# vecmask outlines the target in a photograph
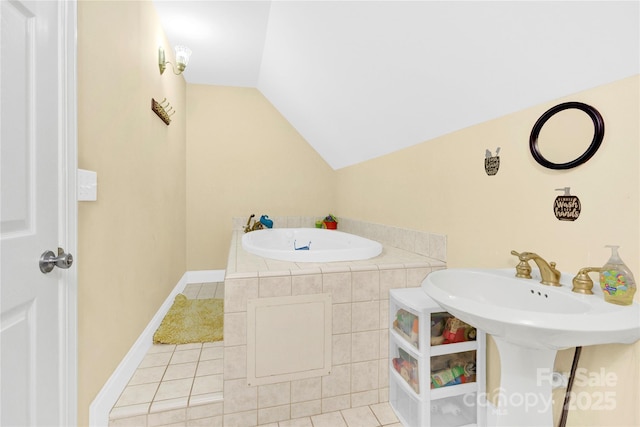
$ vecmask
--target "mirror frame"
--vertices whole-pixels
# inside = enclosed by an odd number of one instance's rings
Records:
[[[561,170],[573,168],[582,164],[589,160],[599,148],[602,142],[604,135],[604,122],[602,117],[596,109],[586,104],[579,102],[566,102],[555,106],[544,113],[537,121],[534,125],[530,137],[529,145],[531,153],[535,160],[541,165],[547,168]],[[594,137],[586,151],[575,159],[565,163],[554,163],[545,158],[541,153],[538,146],[538,137],[543,126],[553,115],[570,108],[582,110],[592,119],[594,126]]]

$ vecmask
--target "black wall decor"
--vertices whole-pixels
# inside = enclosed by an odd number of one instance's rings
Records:
[[[589,160],[596,152],[601,145],[604,135],[604,122],[602,117],[596,109],[586,104],[578,102],[568,102],[554,106],[543,114],[534,125],[530,136],[530,140],[529,144],[531,153],[536,161],[543,166],[552,169],[561,170],[573,168],[582,164]],[[568,109],[578,109],[583,111],[592,119],[594,127],[594,135],[592,140],[586,151],[576,158],[565,163],[555,163],[548,160],[541,154],[538,143],[539,134],[545,123],[553,116],[558,113]]]
[[[554,213],[557,219],[561,221],[574,221],[579,217],[581,210],[581,204],[578,197],[570,194],[570,187],[560,188],[555,191],[564,191],[564,195],[557,196],[554,202]]]

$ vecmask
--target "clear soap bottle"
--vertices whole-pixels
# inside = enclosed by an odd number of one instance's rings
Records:
[[[630,270],[621,259],[618,254],[618,246],[607,245],[612,250],[611,257],[603,267],[600,273],[600,285],[603,291],[605,301],[620,305],[631,305],[636,291],[636,285],[633,275]]]

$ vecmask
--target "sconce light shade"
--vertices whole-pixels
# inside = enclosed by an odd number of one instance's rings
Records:
[[[192,53],[191,49],[185,46],[177,45],[175,48],[175,52],[177,67],[181,73],[185,69],[189,61],[190,57]]]
[[[188,47],[182,46],[175,46],[176,60],[176,66],[174,67],[172,66],[174,74],[178,75],[182,73],[185,69],[187,65],[192,52]],[[158,47],[158,63],[160,71],[162,75],[166,68],[166,64],[170,64],[172,63],[166,60],[164,51],[162,47]],[[177,73],[175,68],[177,68]]]

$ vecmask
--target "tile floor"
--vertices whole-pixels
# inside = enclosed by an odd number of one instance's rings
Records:
[[[154,344],[150,349],[134,374],[110,413],[109,426],[157,426],[178,423],[177,425],[215,425],[216,419],[222,414],[223,364],[223,342],[175,345]],[[217,283],[188,284],[182,293],[190,299],[224,298],[224,282]]]
[[[260,427],[377,427],[381,426],[390,427],[403,427],[388,402],[377,404],[316,415],[314,416],[284,421],[277,423],[262,425]]]
[[[155,344],[151,348],[132,377],[110,414],[109,427],[129,426],[144,427],[213,426],[223,426],[223,342],[176,345]],[[265,427],[376,427],[381,426],[402,427],[387,401],[378,404],[263,425]],[[224,283],[188,284],[183,293],[189,298],[224,298]]]

